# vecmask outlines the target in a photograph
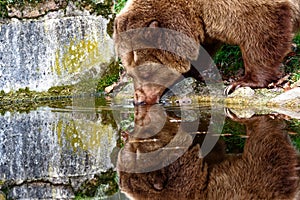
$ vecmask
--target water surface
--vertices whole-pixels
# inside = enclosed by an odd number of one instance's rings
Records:
[[[130,103],[118,104],[108,97],[91,97],[75,98],[69,103],[65,104],[58,102],[24,112],[19,110],[2,111],[0,118],[0,182],[1,196],[5,196],[9,199],[73,199],[98,198],[105,199],[267,199],[294,199],[298,191],[298,151],[300,144],[300,121],[276,113],[265,115],[254,115],[250,118],[239,119],[232,111],[218,105],[172,105],[134,106]]]

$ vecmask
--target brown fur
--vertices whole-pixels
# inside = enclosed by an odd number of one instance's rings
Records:
[[[152,200],[175,199],[187,200],[198,199],[220,200],[243,199],[255,200],[262,199],[297,199],[298,181],[297,168],[297,158],[296,153],[289,141],[284,122],[279,119],[274,119],[269,116],[255,116],[250,119],[241,120],[246,126],[248,138],[245,144],[243,155],[225,155],[225,147],[223,142],[219,141],[210,154],[203,158],[199,157],[200,151],[199,144],[194,142],[186,152],[177,160],[164,168],[144,173],[131,173],[123,171],[124,166],[134,169],[136,168],[135,161],[139,159],[138,157],[128,157],[128,152],[140,152],[144,153],[151,152],[163,147],[175,137],[174,132],[178,132],[178,125],[167,123],[165,127],[155,136],[159,142],[141,142],[146,139],[136,140],[135,131],[119,155],[118,165],[121,190],[133,199],[143,200],[146,199]],[[155,164],[160,160],[167,160],[172,154],[165,149],[164,159],[157,156],[157,161],[154,159],[144,160],[145,168]],[[180,137],[185,134],[180,133]],[[175,141],[179,142],[178,137]]]
[[[165,28],[181,32],[206,48],[206,49],[212,56],[223,43],[239,45],[241,49],[244,62],[245,72],[244,76],[236,82],[232,83],[232,90],[238,86],[248,86],[255,88],[266,87],[270,82],[278,80],[281,75],[279,68],[284,56],[290,51],[293,33],[299,29],[300,21],[300,17],[299,0],[192,0],[162,0],[158,1],[152,0],[130,0],[124,10],[116,17],[115,24],[115,39],[117,48],[124,41],[118,40],[118,35],[123,32],[143,27],[158,27]],[[196,59],[192,56],[178,56],[166,51],[154,49],[140,49],[120,56],[126,68],[129,71],[134,68],[145,63],[160,63],[165,67],[169,67],[181,73],[187,73],[190,69],[189,59]],[[188,46],[177,42],[178,49],[187,50]],[[175,45],[166,38],[161,41],[169,45]],[[162,88],[157,88],[158,92],[154,94],[150,93],[148,94],[160,96]],[[143,84],[135,84],[136,91],[143,86]],[[145,103],[154,103],[150,101]]]

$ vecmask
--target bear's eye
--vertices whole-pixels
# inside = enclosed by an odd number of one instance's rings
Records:
[[[152,20],[154,21],[151,21],[149,25],[147,26],[151,28],[156,28],[160,26],[159,22],[156,20]]]
[[[128,17],[124,16],[119,16],[121,17],[116,18],[114,22],[114,28],[117,33],[120,33],[126,31],[128,27],[129,21]]]

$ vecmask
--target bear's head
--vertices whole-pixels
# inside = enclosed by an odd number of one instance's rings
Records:
[[[189,71],[190,67],[190,60],[195,60],[198,55],[200,41],[204,39],[201,20],[196,14],[196,7],[193,2],[180,1],[164,0],[157,1],[153,0],[129,0],[122,11],[116,17],[114,27],[114,37],[116,50],[129,76],[133,76],[135,91],[134,100],[135,104],[153,104],[157,103],[164,90],[170,86],[180,78],[183,73]]]

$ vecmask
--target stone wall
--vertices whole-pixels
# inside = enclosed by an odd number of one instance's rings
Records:
[[[107,26],[109,19],[93,14],[83,9],[77,9],[75,5],[70,1],[66,7],[62,4],[43,7],[39,8],[41,12],[40,16],[33,10],[28,11],[24,10],[18,12],[17,8],[11,8],[11,18],[3,21],[0,25],[0,90],[7,92],[16,90],[27,87],[31,90],[38,91],[44,91],[53,86],[66,85],[74,84],[84,80],[99,79],[106,70],[107,66],[114,58],[113,42],[111,38],[107,33]],[[25,19],[20,18],[26,14]],[[27,13],[33,13],[31,16]]]

